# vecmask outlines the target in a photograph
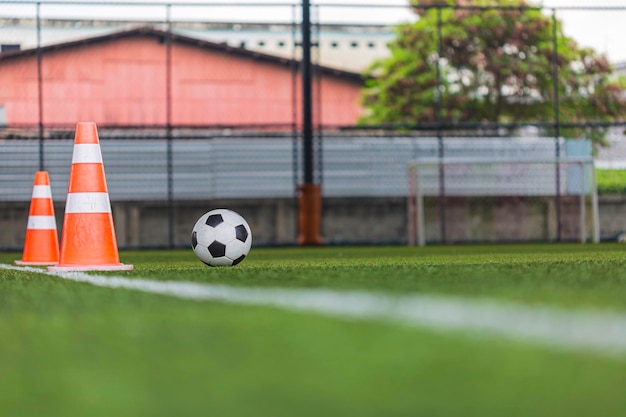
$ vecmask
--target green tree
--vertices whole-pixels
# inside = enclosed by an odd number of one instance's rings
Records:
[[[620,119],[626,110],[626,82],[614,78],[612,68],[606,57],[588,48],[582,48],[572,39],[563,34],[561,22],[557,20],[555,29],[552,16],[543,14],[539,8],[532,8],[523,0],[411,0],[412,6],[440,6],[413,9],[418,16],[417,22],[396,26],[396,39],[390,43],[391,56],[374,63],[368,70],[368,80],[363,92],[363,102],[366,112],[361,122],[370,124],[393,123],[413,125],[440,121],[450,124],[468,122],[488,122],[509,123],[554,121],[554,29],[557,34],[557,52],[559,116],[561,122],[609,121]],[[583,133],[583,129],[568,129],[564,134],[574,137]],[[601,140],[602,132],[595,132],[595,141]],[[440,83],[440,98],[437,91],[438,79]]]

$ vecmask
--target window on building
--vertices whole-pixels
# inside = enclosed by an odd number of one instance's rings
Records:
[[[0,52],[7,52],[14,51],[18,51],[22,48],[20,48],[20,44],[0,44]]]

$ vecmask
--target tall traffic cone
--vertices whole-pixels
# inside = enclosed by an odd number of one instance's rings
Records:
[[[92,122],[81,122],[77,124],[62,233],[59,264],[47,268],[51,271],[107,271],[132,270],[133,266],[120,263],[109,197],[96,125]]]
[[[37,171],[35,174],[33,192],[30,206],[22,259],[14,262],[19,265],[56,265],[59,259],[59,247],[56,223],[50,185],[49,175],[47,171]]]

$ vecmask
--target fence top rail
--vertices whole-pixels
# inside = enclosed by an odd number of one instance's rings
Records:
[[[595,162],[592,156],[584,157],[577,156],[575,157],[543,158],[483,158],[461,157],[441,158],[437,157],[421,158],[415,159],[409,163],[410,167],[437,165],[467,165],[490,164],[545,164],[552,163],[557,164],[561,163],[572,164],[587,164]]]
[[[107,0],[99,1],[75,0],[2,0],[6,4],[65,5],[92,5],[137,6],[165,6],[188,7],[222,7],[226,6],[237,7],[300,7],[302,3],[297,1],[281,3],[269,2],[248,2],[200,1],[196,2],[188,1],[162,1],[158,0],[152,1],[132,1],[128,0],[116,1]],[[411,5],[376,3],[359,4],[351,3],[329,3],[319,2],[310,5],[314,7],[353,8],[391,8],[414,9],[452,9],[475,10],[579,10],[602,10],[606,11],[617,10],[626,10],[626,6],[608,5],[593,6],[557,5],[540,5],[536,6],[528,5],[490,5],[486,6],[470,5],[433,4],[419,5]]]
[[[300,4],[296,2],[289,3],[255,2],[227,2],[221,1],[213,2],[209,1],[201,2],[189,2],[167,1],[130,1],[126,0],[122,1],[102,0],[103,1],[71,0],[3,0],[2,2],[8,4],[26,4],[57,5],[80,5],[99,6],[103,5],[126,6],[180,6],[187,7],[208,6],[223,7],[227,6],[240,7],[253,7],[257,6],[264,7],[280,7],[299,6]]]

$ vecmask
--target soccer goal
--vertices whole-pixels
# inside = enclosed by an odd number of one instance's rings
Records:
[[[565,240],[588,241],[589,233],[593,242],[599,242],[598,201],[593,158],[589,156],[579,157],[547,158],[478,158],[474,157],[428,158],[417,159],[409,163],[407,173],[409,190],[408,199],[408,223],[409,244],[423,246],[429,241],[464,241],[468,242],[487,241],[553,241],[558,227],[565,232]],[[443,233],[450,235],[442,237],[441,221],[447,222]]]

